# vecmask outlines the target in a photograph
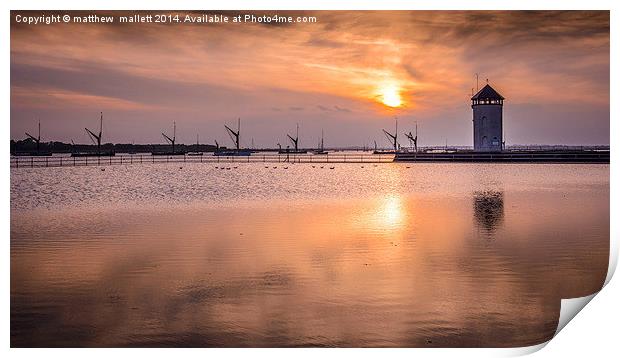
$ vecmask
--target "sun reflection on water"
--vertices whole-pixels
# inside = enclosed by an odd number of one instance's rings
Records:
[[[404,215],[404,209],[403,200],[401,196],[397,195],[391,195],[386,197],[380,201],[380,205],[376,215],[377,217],[377,221],[386,229],[393,229],[401,227],[403,223]]]

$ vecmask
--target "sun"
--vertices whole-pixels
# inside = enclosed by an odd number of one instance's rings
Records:
[[[381,101],[383,104],[389,107],[399,107],[402,105],[402,101],[399,89],[396,85],[390,84],[381,87],[379,90]]]

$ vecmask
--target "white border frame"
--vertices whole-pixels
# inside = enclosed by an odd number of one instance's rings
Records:
[[[187,0],[174,1],[154,0],[146,2],[115,0],[86,3],[74,0],[57,0],[53,2],[40,0],[25,0],[18,2],[3,1],[4,13],[0,17],[2,61],[3,85],[1,89],[3,105],[0,110],[3,116],[0,126],[3,133],[10,133],[10,10],[62,9],[73,10],[143,10],[156,9],[161,10],[212,9],[230,10],[234,9],[251,10],[307,10],[311,9],[334,10],[361,10],[365,9],[404,10],[611,10],[611,64],[619,63],[617,38],[618,30],[616,12],[620,6],[620,2],[611,0],[591,0],[587,1],[569,0],[501,0],[434,0],[423,3],[403,0],[360,0],[349,3],[343,0],[303,0],[294,2],[282,0],[262,0],[251,3],[241,0],[228,0],[224,2]],[[612,281],[575,320],[571,323],[538,354],[543,356],[576,355],[604,355],[617,350],[616,340],[618,309],[617,304],[620,300],[620,285]],[[291,354],[302,356],[354,354],[358,356],[380,355],[407,356],[413,353],[428,356],[491,356],[520,355],[534,352],[548,344],[516,349],[402,349],[298,349],[294,351],[286,349],[218,349],[206,351],[200,349],[166,350],[120,349],[113,352],[120,355],[147,354],[159,357],[181,353],[189,355],[230,355],[287,356]],[[4,155],[0,156],[0,165],[6,173],[1,178],[4,190],[2,210],[4,218],[1,222],[4,239],[1,282],[4,289],[2,297],[2,342],[8,352],[17,356],[45,354],[54,357],[62,357],[86,354],[104,357],[112,352],[101,349],[78,350],[74,349],[39,350],[35,349],[10,349],[10,188],[9,143],[6,137],[1,145]],[[619,194],[617,188],[619,174],[615,162],[615,150],[620,140],[617,121],[618,117],[618,84],[620,80],[616,66],[611,66],[610,89],[610,145],[612,149],[611,182],[610,218],[618,217]],[[617,222],[611,221],[611,256],[608,283],[614,271],[617,260],[619,231]]]

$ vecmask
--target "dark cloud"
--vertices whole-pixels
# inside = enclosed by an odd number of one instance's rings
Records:
[[[313,37],[309,40],[308,40],[306,44],[310,46],[324,47],[333,48],[341,48],[345,46],[346,46],[346,44],[328,39],[317,37]]]
[[[345,113],[351,112],[351,110],[347,108],[338,106],[339,105],[335,105],[330,108],[323,105],[317,105],[316,107],[320,110],[326,112],[347,112]]]
[[[489,42],[495,43],[500,42],[512,44],[527,42],[548,40],[561,41],[567,38],[573,39],[586,38],[594,36],[609,36],[609,11],[472,11],[462,12],[445,11],[447,12],[411,12],[411,22],[425,28],[426,40],[431,41],[443,40],[455,43],[465,41],[478,42],[483,46]]]
[[[330,109],[322,105],[318,105],[316,106],[319,110],[324,111],[330,111]]]
[[[423,72],[416,69],[411,65],[405,63],[403,66],[404,69],[411,78],[415,80],[423,80],[424,76]]]
[[[203,83],[191,83],[138,76],[93,64],[77,66],[70,70],[58,69],[31,65],[11,64],[11,78],[12,86],[48,90],[61,90],[88,95],[119,99],[153,106],[178,105],[185,103],[213,103],[234,97],[239,102],[243,102],[246,97],[242,91],[230,89],[219,85]]]

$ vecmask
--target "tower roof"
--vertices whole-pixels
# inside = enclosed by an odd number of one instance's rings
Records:
[[[502,100],[506,99],[502,96],[488,84],[486,84],[482,89],[471,98],[472,100],[483,99],[488,99]]]

